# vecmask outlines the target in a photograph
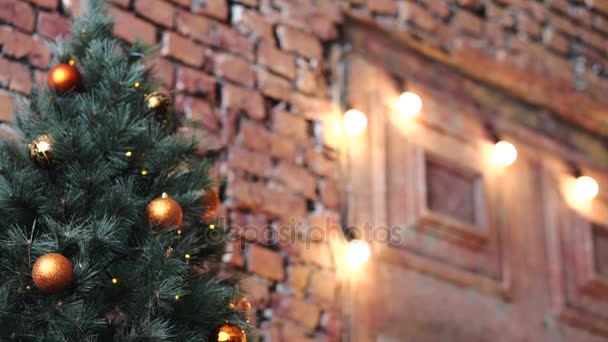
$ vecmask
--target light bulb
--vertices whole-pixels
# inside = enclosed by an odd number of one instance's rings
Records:
[[[348,134],[353,136],[357,135],[361,133],[366,129],[367,125],[367,118],[365,114],[360,111],[353,109],[346,111],[343,117],[343,122],[344,128]]]
[[[599,189],[598,183],[592,178],[588,176],[580,176],[575,181],[573,190],[572,195],[575,201],[580,202],[586,202],[590,201],[598,195]]]
[[[517,158],[518,153],[514,145],[506,141],[500,141],[496,143],[492,152],[492,160],[495,165],[501,167],[505,167],[509,166],[514,163]]]
[[[417,116],[421,112],[422,106],[422,101],[420,97],[416,93],[410,92],[405,92],[400,95],[397,106],[400,113],[408,117]]]
[[[371,253],[369,245],[365,241],[359,240],[352,240],[349,244],[346,251],[346,262],[351,269],[355,269],[364,264],[369,260]]]

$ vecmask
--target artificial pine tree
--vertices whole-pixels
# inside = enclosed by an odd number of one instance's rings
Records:
[[[243,329],[248,328],[239,301],[240,295],[235,279],[219,279],[217,267],[228,232],[209,224],[209,211],[216,211],[217,194],[209,174],[210,162],[199,159],[195,153],[196,142],[176,135],[169,98],[159,92],[141,58],[152,50],[140,44],[128,46],[112,37],[113,24],[106,14],[103,0],[89,0],[88,11],[73,23],[73,39],[55,44],[55,67],[50,70],[47,87],[34,87],[30,99],[15,113],[23,141],[4,141],[0,147],[0,332],[1,341],[244,341]],[[191,271],[193,263],[206,271],[196,274]]]

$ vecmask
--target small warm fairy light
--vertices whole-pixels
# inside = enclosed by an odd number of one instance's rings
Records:
[[[421,112],[422,108],[422,101],[420,97],[416,93],[410,92],[405,92],[401,94],[397,103],[397,106],[400,113],[408,117],[417,116]]]
[[[146,170],[142,170],[141,173],[142,176],[147,176],[148,175],[148,171]]]
[[[118,283],[118,279],[116,278],[112,278],[112,282],[113,284],[117,284]]]
[[[365,114],[359,110],[351,109],[346,112],[343,117],[343,125],[345,130],[349,135],[354,136],[362,133],[367,127],[367,118]]]
[[[191,255],[189,254],[185,254],[185,259],[190,259],[191,257]]]
[[[132,157],[133,153],[132,151],[127,151],[126,153],[125,151],[125,156],[129,158]]]
[[[75,60],[74,59],[70,59],[68,63],[70,64],[68,65],[74,66],[75,64]]]
[[[364,264],[370,259],[371,251],[369,245],[364,241],[355,239],[350,242],[347,248],[346,253],[346,262],[351,269],[355,269]]]
[[[180,228],[178,231],[177,229],[177,234],[180,235],[182,234],[182,230]]]
[[[230,341],[231,337],[227,332],[221,331],[218,334],[217,340],[220,341]]]
[[[217,227],[213,224],[210,224],[209,227],[209,229],[213,230]]]
[[[599,186],[597,182],[591,177],[587,176],[581,176],[576,179],[572,193],[574,200],[578,202],[588,202],[595,198],[599,192]]]
[[[82,269],[83,269],[83,264],[81,263],[79,263],[79,268]]]
[[[181,295],[176,295],[175,298],[176,301],[179,301],[181,297],[179,296]]]
[[[137,88],[139,88],[141,85],[141,83],[137,81],[134,83],[134,87]]]
[[[30,284],[29,286],[28,284],[26,287],[27,290],[30,290],[31,288]]]
[[[500,141],[495,144],[493,149],[491,158],[493,163],[497,166],[502,167],[506,167],[512,165],[516,161],[518,154],[517,150],[514,145],[509,142],[505,141]]]

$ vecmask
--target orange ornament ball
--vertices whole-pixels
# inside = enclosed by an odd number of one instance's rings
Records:
[[[62,292],[69,288],[73,281],[73,266],[69,259],[62,255],[57,253],[51,253],[39,257],[35,263],[32,270],[32,278],[35,286],[41,291],[45,293],[54,294]]]
[[[202,221],[207,221],[211,219],[216,216],[219,208],[220,203],[219,196],[217,189],[213,188],[207,190],[202,197],[202,204],[203,214],[201,218]]]
[[[183,221],[183,211],[180,205],[174,200],[163,194],[163,196],[153,200],[148,205],[146,211],[146,216],[149,223],[157,229],[161,229],[171,227],[178,227],[182,225]]]
[[[246,342],[247,340],[245,332],[237,326],[232,324],[225,324],[218,329],[216,341],[221,342]]]
[[[66,63],[62,63],[55,66],[49,71],[47,79],[47,84],[49,88],[53,90],[59,95],[63,95],[70,92],[75,91],[79,88],[81,81],[81,77],[80,73],[76,67]]]

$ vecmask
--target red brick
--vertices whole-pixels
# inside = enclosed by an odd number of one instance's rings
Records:
[[[481,0],[457,0],[458,4],[464,7],[470,8],[472,9],[476,9],[480,7],[482,2]]]
[[[180,104],[179,108],[186,114],[186,119],[203,125],[209,132],[218,132],[220,128],[220,124],[219,119],[211,105],[206,101],[187,96],[179,96]]]
[[[503,27],[510,28],[514,27],[515,23],[514,15],[513,15],[512,11],[503,8],[492,3],[488,3],[486,6],[486,10],[487,16],[490,20],[498,24]]]
[[[279,167],[278,179],[294,191],[294,193],[301,194],[310,199],[316,199],[316,178],[306,169],[287,162],[282,162]]]
[[[317,271],[312,274],[310,286],[309,290],[315,302],[324,308],[330,308],[336,305],[337,295],[338,281],[336,276],[333,272],[321,271]]]
[[[409,2],[402,2],[399,8],[402,17],[409,21],[413,22],[416,26],[421,28],[427,31],[432,31],[436,29],[437,23],[435,19],[428,10],[419,5],[415,3]]]
[[[442,18],[445,18],[449,16],[450,12],[450,10],[448,4],[444,1],[446,0],[427,0],[423,1],[425,2],[430,10],[437,15]]]
[[[543,39],[544,43],[556,51],[563,54],[567,54],[569,51],[569,41],[564,35],[559,33],[555,31],[548,31],[543,35]]]
[[[396,1],[392,0],[367,0],[368,7],[372,12],[384,15],[395,15],[397,11]]]
[[[49,9],[55,9],[57,8],[59,4],[59,0],[28,0],[37,6]]]
[[[274,75],[263,70],[257,72],[258,86],[259,88],[265,96],[276,99],[285,101],[289,101],[292,90],[292,87],[288,80]]]
[[[25,94],[29,94],[32,85],[32,81],[30,72],[26,66],[20,63],[11,61],[1,58],[0,59],[0,85]]]
[[[18,28],[27,32],[32,32],[35,24],[35,12],[31,5],[21,1],[15,0],[2,0],[0,3],[0,19],[14,25]]]
[[[268,152],[270,149],[270,144],[272,136],[263,126],[253,122],[249,121],[243,121],[241,124],[241,131],[240,140],[243,145],[248,148],[257,151],[264,152]]]
[[[298,249],[298,255],[305,261],[327,269],[332,269],[334,265],[333,264],[333,256],[332,252],[330,248],[327,244],[323,243],[309,243],[307,244],[303,244],[296,246]]]
[[[233,0],[237,3],[239,3],[250,6],[250,7],[254,7],[258,6],[259,0]]]
[[[184,35],[193,37],[193,39],[207,43],[211,43],[211,36],[213,29],[216,24],[213,20],[182,10],[177,11],[176,24],[177,31]]]
[[[176,81],[175,72],[175,67],[171,62],[166,59],[162,58],[158,58],[155,62],[153,66],[154,73],[154,77],[161,81],[162,86],[169,90],[173,90]]]
[[[301,197],[293,195],[292,193],[284,189],[266,188],[262,192],[262,196],[263,200],[260,207],[262,211],[282,220],[287,221],[301,218],[306,212],[306,201]]]
[[[228,50],[243,56],[249,59],[253,59],[254,51],[253,43],[245,37],[240,35],[235,29],[211,19],[184,11],[178,11],[177,20],[177,30],[184,35],[190,36],[195,40],[210,45]]]
[[[338,215],[334,215],[327,211],[323,212],[314,212],[309,215],[306,220],[307,222],[307,230],[306,235],[309,241],[318,242],[322,242],[329,241],[331,231],[339,231],[340,225]]]
[[[14,101],[13,96],[9,93],[5,91],[0,90],[0,121],[4,122],[8,122],[13,120],[13,111]]]
[[[38,32],[43,36],[51,39],[55,39],[59,37],[67,37],[70,33],[70,27],[69,20],[65,17],[41,11],[38,16],[38,26],[37,24]]]
[[[191,94],[205,95],[206,98],[214,99],[214,94],[216,82],[215,78],[205,73],[195,69],[183,66],[177,68],[176,79],[176,89]]]
[[[115,7],[110,8],[110,13],[115,19],[115,23],[114,32],[115,36],[128,42],[133,43],[138,39],[148,44],[152,44],[156,43],[156,28],[151,24],[138,18],[132,14],[121,10]]]
[[[243,85],[250,86],[250,87],[254,85],[255,77],[251,66],[248,61],[243,58],[234,55],[223,53],[217,53],[214,58],[214,67],[216,75],[223,77],[227,79]]]
[[[131,0],[111,0],[112,3],[124,8],[128,8],[130,4]]]
[[[266,245],[272,242],[272,233],[270,224],[268,222],[268,216],[261,214],[255,214],[238,211],[233,211],[230,215],[230,228],[234,231],[235,235],[246,241]],[[236,148],[240,150],[240,154],[249,154],[253,152],[240,148]],[[235,156],[234,158],[234,162],[243,164],[238,160],[238,156],[236,156],[231,153],[231,156]],[[243,165],[243,167],[249,167],[244,165]]]
[[[223,259],[223,261],[231,265],[238,267],[244,267],[245,263],[245,259],[243,254],[241,242],[237,240],[232,242],[228,244],[227,249],[227,253]]]
[[[456,12],[454,20],[454,26],[461,31],[477,37],[481,35],[483,28],[483,21],[478,17],[464,10],[460,10]]]
[[[273,121],[272,119],[274,131],[289,137],[296,141],[301,143],[306,141],[308,138],[308,125],[305,119],[291,113],[281,110],[274,110],[272,113]]]
[[[549,19],[553,24],[555,28],[559,31],[567,34],[574,37],[577,36],[579,31],[576,25],[571,21],[567,18],[557,15],[552,15]]]
[[[265,112],[264,101],[261,93],[255,90],[248,89],[229,84],[224,84],[222,88],[222,108],[232,111],[243,111],[252,118],[260,120],[265,117]]]
[[[134,7],[135,11],[140,15],[160,25],[170,28],[174,27],[174,20],[176,13],[174,6],[167,2],[162,0],[135,0]]]
[[[521,15],[518,19],[518,25],[519,31],[525,33],[531,37],[535,39],[539,39],[541,35],[541,28],[539,24],[530,17],[526,15]]]
[[[308,285],[309,279],[313,269],[309,266],[299,265],[293,265],[288,270],[288,284],[292,290],[298,292],[302,292]]]
[[[317,16],[313,16],[309,18],[310,24],[313,34],[319,38],[323,41],[327,41],[335,39],[338,37],[338,33],[335,24],[329,19],[323,16],[319,15]]]
[[[316,328],[320,320],[320,309],[312,304],[300,299],[291,298],[282,300],[277,311],[281,314],[286,316],[301,324],[308,329],[312,330]],[[287,341],[297,341],[294,339],[284,339]]]
[[[0,28],[0,43],[3,53],[16,59],[27,58],[30,63],[35,66],[40,68],[44,68],[48,67],[51,57],[51,52],[46,43],[35,37],[14,30],[8,27]]]
[[[298,76],[296,80],[296,85],[297,89],[304,93],[309,94],[314,94],[317,89],[317,80],[315,74],[311,70],[306,67],[302,67],[298,69]]]
[[[338,210],[340,207],[340,191],[338,186],[336,182],[327,180],[321,183],[320,189],[322,201],[325,207],[332,209]]]
[[[232,179],[228,184],[227,193],[234,202],[235,208],[258,209],[263,204],[264,198],[264,193],[266,189],[265,185],[260,183],[250,182],[239,179]]]
[[[251,245],[248,249],[248,269],[249,271],[260,275],[269,279],[282,281],[285,277],[285,273],[282,256],[278,253],[256,245]]]
[[[273,33],[273,28],[271,23],[267,21],[264,17],[257,12],[238,5],[232,6],[232,23],[240,33],[246,35],[250,34],[257,38],[272,41],[274,40]]]
[[[271,70],[290,79],[294,79],[296,75],[295,58],[293,54],[285,52],[275,47],[274,44],[267,42],[260,42],[257,53],[257,61]]]
[[[161,50],[161,54],[164,56],[168,56],[190,65],[200,67],[204,64],[206,58],[204,49],[189,39],[172,32],[165,32],[163,39]]]
[[[212,17],[222,20],[227,20],[229,11],[228,7],[227,0],[207,0],[205,1],[198,1],[192,2],[192,10],[194,13],[198,13]]]
[[[273,173],[273,167],[272,162],[269,156],[262,153],[252,151],[239,147],[232,147],[229,152],[228,164],[231,169],[240,170],[262,177],[270,177]]]
[[[317,38],[310,34],[288,26],[282,25],[277,28],[277,34],[281,47],[285,50],[295,52],[304,57],[320,60],[323,52],[321,44]]]
[[[283,321],[281,329],[281,337],[280,341],[286,341],[309,342],[315,342],[316,340],[308,336],[310,333],[310,331],[292,322],[288,321]],[[290,308],[285,308],[281,309],[286,311]],[[293,309],[297,309],[295,306]],[[283,313],[284,311],[279,311]]]
[[[260,277],[254,276],[248,276],[243,279],[239,284],[240,288],[247,294],[247,298],[252,305],[256,309],[260,309],[264,307],[270,298],[269,290],[270,284],[266,279]]]
[[[333,162],[324,157],[323,155],[312,150],[308,150],[305,155],[306,162],[308,166],[311,170],[317,174],[328,177],[333,178],[337,177],[337,173],[338,169],[337,166],[337,162]]]
[[[228,26],[224,25],[218,25],[217,28],[217,41],[216,45],[221,48],[223,48],[243,56],[248,59],[253,60],[254,58],[254,46],[252,42],[247,38],[241,35],[234,29]]]
[[[294,161],[296,157],[297,147],[295,141],[289,137],[287,137],[280,135],[273,135],[272,140],[271,138],[270,154],[274,157],[288,161]]]

